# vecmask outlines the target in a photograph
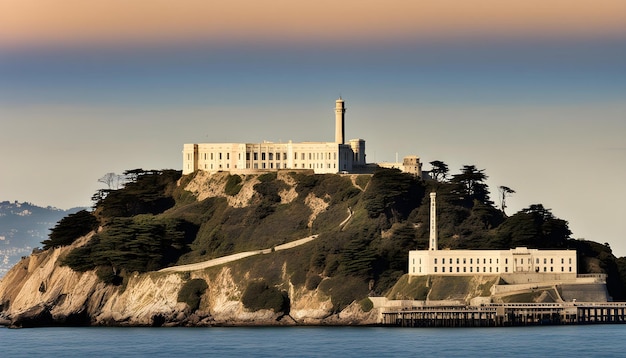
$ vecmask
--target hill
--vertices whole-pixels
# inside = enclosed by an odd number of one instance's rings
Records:
[[[579,273],[604,272],[609,274],[608,291],[616,300],[625,298],[618,262],[606,245],[572,239],[566,221],[555,217],[539,203],[508,217],[490,201],[488,189],[474,167],[465,167],[462,172],[447,180],[422,180],[395,170],[380,170],[371,175],[317,175],[307,172],[283,171],[252,175],[209,174],[202,171],[184,177],[177,171],[137,171],[123,189],[102,191],[95,196],[97,203],[94,212],[82,211],[66,217],[57,224],[44,244],[45,250],[20,262],[0,284],[0,309],[16,325],[34,324],[25,317],[35,317],[38,322],[94,324],[176,324],[197,325],[220,324],[283,324],[287,321],[320,324],[375,323],[368,296],[457,297],[462,293],[441,291],[446,283],[435,284],[439,291],[427,293],[422,286],[406,286],[401,293],[397,284],[405,280],[408,250],[426,248],[428,241],[428,192],[437,190],[440,216],[440,245],[445,248],[485,248],[504,249],[520,246],[539,248],[574,248],[578,250]],[[196,263],[244,252],[252,253],[238,260],[191,271],[157,272],[163,268]],[[283,245],[307,237],[314,239],[282,251]],[[487,282],[478,282],[473,290],[484,293]]]
[[[52,227],[61,219],[69,214],[73,213],[80,210],[80,208],[74,208],[67,210],[63,210],[52,207],[42,207],[26,202],[14,202],[4,201],[0,203],[0,278],[24,256],[28,255],[36,248],[40,246],[41,241],[47,238]]]

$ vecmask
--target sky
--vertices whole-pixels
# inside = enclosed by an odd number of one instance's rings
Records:
[[[574,237],[610,244],[616,256],[626,256],[626,186],[622,184],[626,174],[626,2],[622,0],[559,0],[387,1],[359,0],[300,2],[281,0],[256,1],[82,0],[0,0],[0,200],[15,200],[59,207],[91,206],[90,196],[105,185],[96,181],[108,172],[121,173],[128,169],[181,169],[183,143],[285,141],[332,141],[334,137],[334,101],[341,95],[346,102],[346,138],[365,138],[368,162],[393,161],[396,156],[419,155],[427,171],[431,161],[442,160],[454,175],[465,164],[485,170],[493,199],[498,204],[498,186],[505,185],[517,192],[507,200],[508,215],[539,202],[569,224]]]

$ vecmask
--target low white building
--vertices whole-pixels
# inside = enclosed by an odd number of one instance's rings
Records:
[[[577,276],[577,259],[575,250],[546,250],[530,249],[523,247],[507,250],[438,250],[436,206],[436,193],[431,193],[429,250],[409,250],[408,271],[409,275],[446,275],[450,276],[484,274],[533,274],[532,276],[544,274],[552,278],[557,276],[564,280],[575,280]]]
[[[349,172],[366,165],[365,144],[364,139],[354,139],[346,143],[344,138],[345,116],[346,107],[343,99],[336,99],[335,115],[335,142],[306,142],[294,143],[290,141],[286,143],[263,142],[257,143],[218,143],[184,144],[183,151],[183,174],[188,174],[198,170],[213,172],[223,171],[238,172],[287,169],[302,169],[311,170],[319,174]]]

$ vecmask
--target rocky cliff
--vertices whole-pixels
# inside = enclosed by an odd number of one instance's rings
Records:
[[[290,299],[290,309],[286,312],[275,312],[269,309],[252,311],[244,307],[241,298],[248,282],[238,277],[250,277],[250,272],[233,275],[233,268],[226,264],[213,269],[182,273],[132,273],[120,287],[102,283],[94,271],[80,273],[59,264],[59,258],[74,248],[85,243],[90,237],[85,237],[70,246],[44,251],[25,258],[10,270],[0,283],[1,323],[17,327],[25,327],[55,325],[175,326],[248,325],[277,325],[372,324],[377,322],[378,313],[375,309],[365,313],[356,302],[339,312],[333,312],[333,304],[329,296],[317,289],[296,288],[284,273],[279,286],[286,288]],[[207,289],[199,295],[200,301],[197,309],[190,308],[188,304],[179,300],[179,294],[185,282],[193,279],[203,279],[207,284]]]

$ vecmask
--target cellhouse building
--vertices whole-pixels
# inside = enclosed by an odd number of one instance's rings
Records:
[[[212,172],[226,171],[240,173],[277,170],[283,169],[300,170],[312,170],[317,174],[328,174],[354,171],[366,167],[365,143],[364,139],[353,139],[346,143],[344,135],[346,109],[344,100],[340,97],[335,103],[335,140],[331,142],[323,142],[277,143],[265,141],[258,143],[216,143],[184,144],[183,153],[183,174],[189,174],[197,170]]]

